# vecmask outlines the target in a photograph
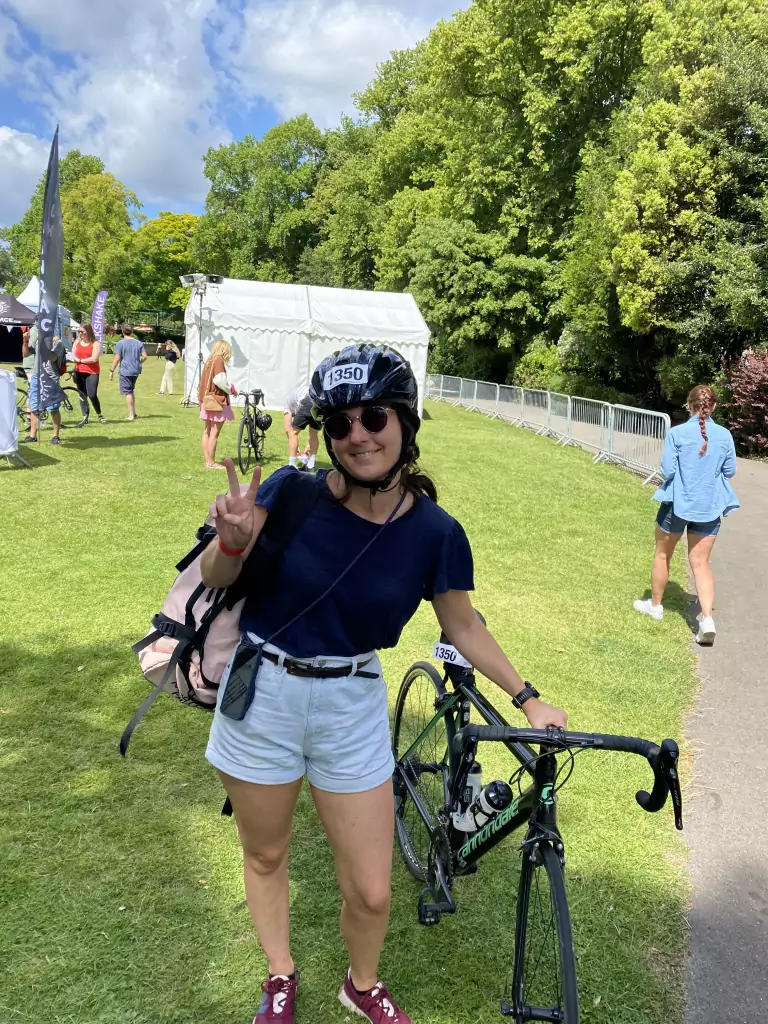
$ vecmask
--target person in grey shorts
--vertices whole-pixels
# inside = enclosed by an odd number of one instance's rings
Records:
[[[394,819],[387,690],[376,651],[394,646],[423,599],[431,601],[444,634],[476,668],[516,699],[532,727],[566,726],[567,714],[543,702],[523,681],[475,613],[468,592],[473,589],[473,560],[462,526],[438,505],[434,483],[418,470],[418,388],[409,364],[388,347],[356,344],[327,357],[314,372],[310,389],[313,415],[322,428],[333,470],[315,476],[316,502],[283,553],[280,573],[268,599],[260,602],[256,588],[246,596],[240,620],[241,638],[223,674],[206,756],[218,770],[233,807],[243,852],[246,896],[269,969],[253,1024],[294,1024],[297,977],[289,943],[289,893],[288,856],[293,814],[305,774],[334,856],[342,896],[341,927],[350,963],[338,996],[345,1008],[376,1024],[411,1024],[378,977],[379,958],[388,927]],[[284,484],[298,469],[283,466],[260,485],[260,470],[242,491],[231,459],[226,461],[230,489],[210,506],[219,538],[202,555],[202,580],[208,588],[226,587],[237,579]],[[308,1011],[307,1020],[318,1019],[317,1011]]]
[[[122,328],[122,339],[116,343],[113,362],[109,376],[111,382],[114,378],[114,372],[119,367],[119,388],[120,394],[125,396],[128,410],[128,421],[136,420],[135,397],[135,387],[138,377],[142,371],[142,363],[148,358],[142,342],[133,336],[131,327],[125,324]]]

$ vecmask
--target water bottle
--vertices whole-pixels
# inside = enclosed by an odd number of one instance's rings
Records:
[[[467,823],[472,828],[465,828],[461,831],[478,831],[499,812],[509,806],[513,798],[512,790],[506,782],[500,781],[493,781],[484,788],[468,808],[464,817]]]

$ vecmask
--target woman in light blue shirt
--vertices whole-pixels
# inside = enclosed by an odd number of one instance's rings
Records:
[[[661,502],[656,521],[656,548],[651,577],[651,599],[634,601],[635,610],[659,620],[663,617],[662,599],[668,581],[670,563],[676,546],[687,527],[689,559],[702,612],[696,642],[710,645],[714,642],[716,631],[713,619],[714,585],[709,559],[723,517],[740,506],[729,481],[736,474],[736,459],[734,443],[730,432],[710,419],[716,405],[716,394],[710,386],[700,385],[692,389],[686,402],[691,416],[688,421],[670,430],[666,437],[661,469],[665,481],[652,497]]]

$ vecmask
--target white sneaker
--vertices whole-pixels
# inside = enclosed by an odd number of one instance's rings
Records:
[[[656,620],[662,620],[663,616],[663,605],[654,606],[650,598],[645,600],[635,600],[632,605],[636,611],[650,616]]]
[[[711,646],[714,642],[716,634],[716,630],[714,620],[710,617],[702,617],[699,623],[699,628],[698,633],[695,637],[695,641],[701,645]]]

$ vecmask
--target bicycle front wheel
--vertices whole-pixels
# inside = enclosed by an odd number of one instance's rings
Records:
[[[421,809],[435,824],[446,807],[448,778],[450,769],[448,751],[448,728],[445,715],[440,713],[440,705],[446,696],[445,686],[437,670],[428,662],[416,662],[407,672],[402,682],[395,709],[393,728],[393,749],[397,767],[395,775],[395,819],[397,840],[407,868],[417,881],[427,881],[431,840],[430,828]],[[416,803],[402,780],[404,777],[411,784],[421,806]]]
[[[571,923],[561,861],[548,840],[542,840],[535,848],[524,849],[518,896],[514,958],[511,984],[502,999],[502,1014],[512,1018],[515,1024],[531,1021],[543,1021],[579,1024],[579,1006]]]
[[[252,425],[249,417],[243,416],[240,423],[238,433],[238,462],[241,473],[245,474],[248,470],[252,462],[254,451]]]

